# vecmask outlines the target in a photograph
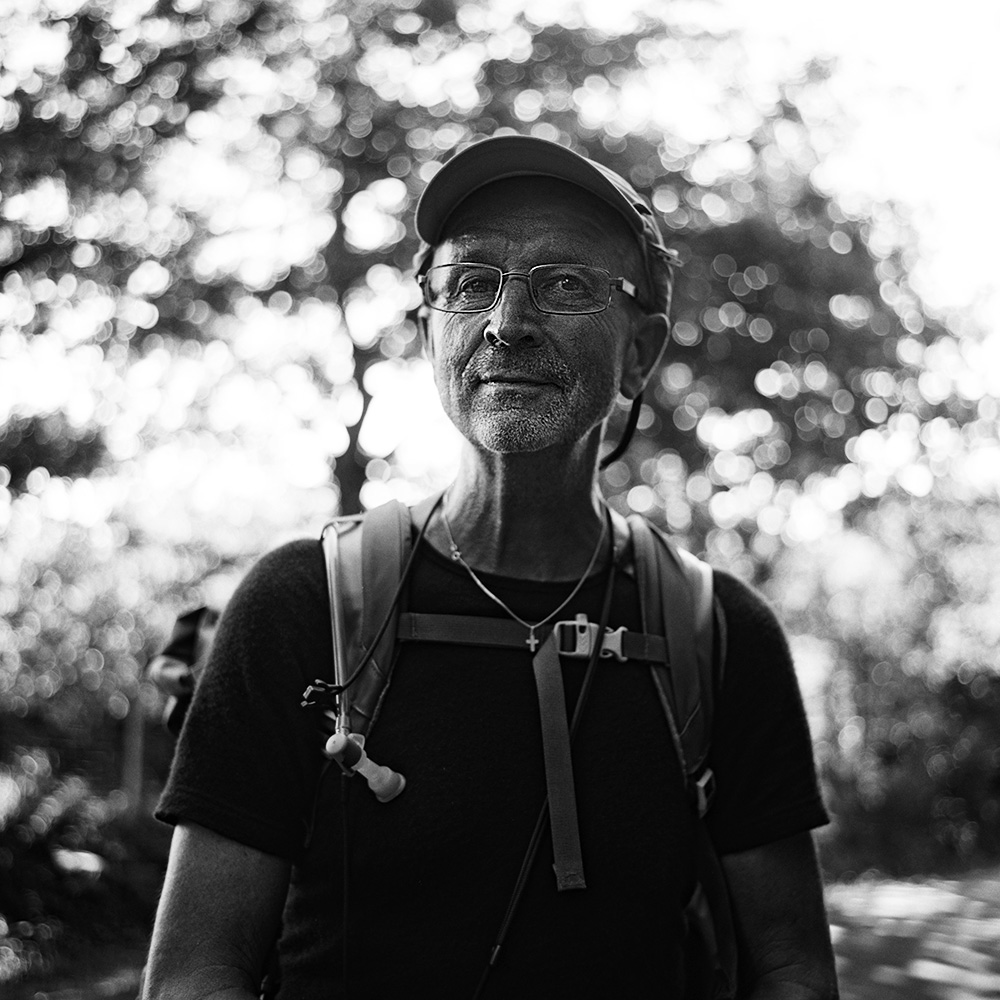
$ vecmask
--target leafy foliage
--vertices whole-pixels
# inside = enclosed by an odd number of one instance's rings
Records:
[[[827,835],[829,868],[842,873],[873,868],[900,875],[920,871],[957,871],[995,858],[1000,847],[1000,782],[997,778],[1000,740],[996,709],[1000,688],[995,661],[998,625],[995,610],[1000,581],[994,559],[1000,526],[995,503],[960,506],[939,496],[914,504],[892,495],[864,516],[864,532],[856,529],[808,553],[789,554],[777,567],[774,592],[784,594],[785,619],[794,632],[824,637],[823,645],[812,650],[812,660],[833,659],[823,673],[827,714],[817,751],[836,822]]]
[[[32,316],[18,326],[24,336],[48,329],[65,310],[88,312],[93,328],[76,334],[125,362],[147,342],[203,341],[219,335],[226,316],[247,308],[247,294],[278,303],[364,302],[401,277],[415,248],[403,225],[433,161],[462,141],[508,127],[571,142],[649,191],[685,262],[677,291],[672,372],[654,392],[641,454],[678,454],[688,470],[704,466],[715,487],[739,485],[753,469],[795,481],[843,462],[845,442],[887,416],[882,405],[866,412],[867,401],[904,402],[871,378],[900,366],[895,343],[924,319],[911,302],[902,318],[880,296],[880,283],[903,277],[891,258],[874,267],[866,245],[866,221],[848,218],[805,179],[814,159],[795,105],[787,96],[766,107],[738,107],[735,81],[726,97],[742,127],[701,145],[657,133],[647,115],[627,130],[617,118],[645,73],[679,58],[701,63],[730,42],[640,16],[613,35],[587,28],[534,22],[526,15],[504,19],[476,5],[357,3],[341,13],[318,5],[258,3],[160,6],[146,17],[86,3],[72,16],[47,22],[69,48],[62,72],[19,80],[6,109],[11,156],[2,178],[5,197],[18,208],[5,228],[7,291]],[[347,383],[369,404],[364,373],[376,362],[417,350],[405,300],[382,316],[375,339],[351,330],[355,367]],[[757,414],[737,482],[713,463],[712,446],[692,432],[708,410]],[[240,207],[170,184],[169,175],[191,157],[219,167],[250,196]],[[336,476],[346,506],[355,507],[365,475],[356,461],[356,420]],[[261,254],[254,210],[280,212],[275,195],[291,203],[277,233],[288,247]],[[309,372],[325,392],[337,391],[314,358]],[[692,514],[676,505],[672,528],[686,531]],[[63,207],[31,210],[43,195]]]
[[[123,805],[121,793],[101,797],[80,775],[57,776],[52,751],[19,746],[7,765],[0,766],[0,815],[4,828],[0,858],[0,981],[50,972],[70,949],[78,952],[103,940],[121,947],[125,942],[141,940],[151,913],[152,887],[125,875],[135,873],[137,836],[120,821]],[[162,836],[155,849],[163,851]]]

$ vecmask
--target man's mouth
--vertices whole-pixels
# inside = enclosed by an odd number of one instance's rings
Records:
[[[536,374],[508,372],[488,373],[480,376],[480,381],[485,384],[536,385],[551,385],[555,384],[552,378]]]

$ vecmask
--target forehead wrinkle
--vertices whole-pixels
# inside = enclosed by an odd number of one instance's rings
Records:
[[[567,241],[532,241],[528,243],[508,241],[496,241],[461,240],[447,242],[435,256],[435,263],[463,261],[494,265],[503,269],[516,266],[534,266],[540,264],[588,264],[592,266],[605,267],[605,259],[594,254],[592,244],[581,243],[575,246]]]
[[[618,245],[610,240],[595,227],[595,235],[590,237],[584,234],[548,229],[525,238],[497,230],[472,228],[446,237],[436,249],[434,255],[434,263],[464,260],[506,267],[514,264],[577,263],[603,267],[609,270],[630,265],[633,254],[619,251]]]
[[[516,261],[520,263],[586,263],[603,267],[641,283],[643,271],[641,250],[624,220],[612,208],[593,196],[563,182],[542,178],[516,178],[495,182],[475,192],[458,205],[447,222],[439,245],[434,253],[435,262],[442,262],[446,248],[456,250],[466,259],[507,266]],[[449,254],[452,260],[464,259]]]

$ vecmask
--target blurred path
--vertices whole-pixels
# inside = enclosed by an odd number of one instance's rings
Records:
[[[841,983],[841,1000],[989,1000],[1000,997],[1000,869],[953,881],[933,880],[903,882],[875,880],[828,887],[827,898]]]
[[[141,972],[146,957],[145,949],[134,945],[113,948],[105,945],[87,960],[86,967],[75,972],[64,972],[44,979],[3,986],[0,990],[3,1000],[135,1000],[139,988]]]

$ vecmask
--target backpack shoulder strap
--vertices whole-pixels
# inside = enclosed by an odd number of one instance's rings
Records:
[[[359,677],[340,695],[340,722],[355,734],[366,735],[377,712],[390,679],[394,652],[397,610],[390,605],[410,549],[410,517],[408,508],[397,501],[391,501],[362,515],[337,519],[324,529],[322,539],[329,598],[335,684],[343,685],[374,642],[374,647]],[[391,616],[388,625],[378,637],[379,628],[387,614]]]
[[[715,607],[712,569],[709,565],[678,547],[644,518],[634,514],[628,520],[631,532],[644,631],[661,634],[667,638],[668,663],[653,665],[653,675],[688,781],[707,791],[701,784],[710,747],[715,695],[719,681],[716,675],[715,634]],[[707,802],[699,802],[700,808],[707,807]]]
[[[710,807],[714,778],[707,765],[716,695],[720,687],[725,654],[725,620],[715,595],[712,567],[678,547],[643,518],[637,515],[629,517],[644,629],[667,636],[667,664],[653,664],[653,676],[700,821]],[[695,852],[696,890],[684,913],[689,924],[696,927],[705,947],[706,996],[721,999],[734,997],[737,989],[737,955],[736,938],[725,875],[703,821],[695,822]],[[719,650],[715,649],[716,630],[719,638]]]
[[[393,500],[362,515],[340,518],[325,527],[322,537],[330,606],[335,684],[345,685],[358,664],[365,662],[360,674],[340,695],[340,721],[352,734],[367,735],[377,716],[389,684],[396,654],[399,607],[396,594],[412,552],[412,524],[423,524],[439,500],[438,494],[411,508]]]
[[[341,715],[352,732],[366,735],[375,719],[390,680],[396,646],[399,608],[391,603],[412,548],[411,525],[423,521],[436,501],[436,496],[411,509],[394,500],[366,513],[337,519],[325,528],[322,536],[329,593],[336,684],[343,684],[374,642],[374,648],[361,674],[341,697]],[[721,679],[716,675],[715,636],[718,609],[713,598],[712,567],[677,546],[641,516],[628,518],[634,553],[644,632],[666,636],[669,663],[653,665],[653,676],[688,780],[696,784],[702,777],[709,750],[716,689]]]

